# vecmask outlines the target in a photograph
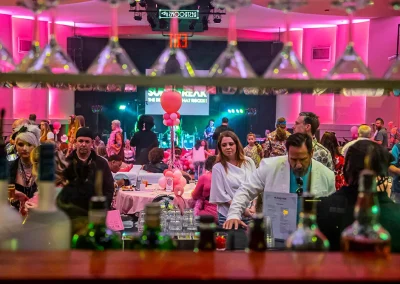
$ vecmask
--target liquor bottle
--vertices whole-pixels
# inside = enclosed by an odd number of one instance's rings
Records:
[[[250,228],[249,241],[248,249],[252,251],[256,251],[261,252],[266,250],[267,248],[265,233],[265,225],[264,218],[262,214],[257,214],[254,218],[250,224]]]
[[[329,250],[330,243],[327,239],[318,228],[316,220],[316,204],[317,200],[315,200],[313,195],[307,192],[304,192],[302,198],[302,206],[303,210],[299,213],[299,220],[296,231],[292,233],[289,237],[286,242],[286,247],[291,250],[298,251],[325,251]]]
[[[75,234],[72,239],[72,249],[78,249],[95,250],[100,251],[114,249],[122,249],[121,237],[116,233],[107,228],[106,223],[107,210],[108,206],[106,197],[102,196],[102,174],[99,170],[96,174],[95,189],[96,195],[91,198],[89,208],[88,219],[89,223],[85,231],[81,234]]]
[[[146,205],[145,210],[145,222],[143,231],[142,235],[140,239],[141,249],[148,250],[174,250],[176,247],[174,240],[168,235],[161,233],[161,208],[159,203],[151,203]]]
[[[8,165],[7,156],[4,143],[0,147],[0,225],[0,250],[13,250],[17,249],[17,236],[22,226],[22,219],[20,215],[16,209],[12,207],[8,201]]]
[[[216,225],[214,221],[214,217],[213,216],[203,215],[205,216],[200,216],[199,223],[200,237],[196,247],[195,252],[202,251],[212,251],[216,250],[215,235]]]
[[[343,251],[348,252],[371,252],[376,254],[385,256],[389,254],[391,249],[391,238],[389,233],[382,226],[379,222],[379,217],[380,209],[378,200],[376,194],[376,178],[373,171],[365,170],[360,173],[359,191],[357,200],[354,211],[354,215],[355,219],[354,223],[344,230],[341,237],[341,246]]]
[[[10,204],[8,200],[9,199],[8,188],[8,172],[9,167],[7,157],[7,151],[5,143],[3,137],[3,131],[5,111],[4,109],[1,109],[0,116],[0,250],[16,250],[18,245],[16,237],[21,229],[22,223],[22,219],[18,212]],[[14,187],[14,194],[11,199],[15,199],[15,185]]]
[[[19,247],[20,250],[39,251],[70,250],[71,224],[69,217],[62,211],[57,208],[56,203],[56,197],[57,193],[55,183],[55,162],[54,155],[55,149],[53,144],[44,144],[40,146],[40,156],[38,168],[38,187],[39,191],[38,202],[38,207],[29,210],[28,215],[24,223],[22,233],[19,239],[20,242]]]

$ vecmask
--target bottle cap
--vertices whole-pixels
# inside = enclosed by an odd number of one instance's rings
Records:
[[[90,205],[90,210],[103,210],[107,208],[107,201],[106,197],[102,196],[94,196],[91,198]]]
[[[202,215],[201,217],[200,215],[199,221],[200,223],[204,223],[209,224],[214,223],[214,217],[210,215]]]

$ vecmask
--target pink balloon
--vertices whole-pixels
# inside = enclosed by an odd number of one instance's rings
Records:
[[[168,120],[165,120],[164,118],[163,123],[165,126],[168,126]]]
[[[178,186],[174,187],[174,194],[177,196],[182,196],[184,192],[184,188],[181,186]]]
[[[193,170],[194,169],[194,165],[191,163],[189,166],[189,168]]]
[[[165,189],[166,185],[166,176],[165,178],[164,176],[160,178],[158,182],[159,186],[161,187],[159,188]]]
[[[176,113],[171,113],[169,118],[172,120],[176,120],[178,117]]]
[[[185,171],[188,170],[188,166],[186,165],[184,165],[183,168]]]
[[[180,124],[180,119],[177,118],[176,120],[175,118],[174,125],[176,125],[176,126]]]
[[[163,118],[164,120],[168,120],[170,117],[171,116],[167,113],[164,113]]]
[[[180,177],[174,177],[173,183],[174,187],[180,185]]]
[[[187,183],[186,179],[182,176],[180,179],[180,184],[183,188]]]
[[[167,121],[167,126],[173,126],[174,122],[173,120],[169,119]]]
[[[351,126],[350,132],[351,130],[351,134],[357,134],[358,132],[358,127],[357,126],[353,126],[352,128]]]
[[[175,91],[164,91],[162,95],[161,94],[160,102],[163,109],[168,113],[176,113],[180,108],[182,104],[182,98],[180,93]]]
[[[54,130],[59,130],[61,127],[61,123],[57,121],[53,123],[53,126]]]
[[[173,179],[173,172],[169,170],[165,172],[165,177],[172,177]]]
[[[179,112],[176,112],[177,116],[178,119],[179,117],[179,120],[181,116]]]
[[[182,176],[182,174],[180,170],[176,170],[178,171],[175,171],[173,175],[175,180],[176,177],[177,178],[183,177]]]

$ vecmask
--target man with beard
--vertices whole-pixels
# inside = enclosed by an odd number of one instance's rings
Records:
[[[384,126],[384,122],[382,118],[377,118],[375,124],[376,129],[376,133],[373,138],[372,140],[376,143],[383,146],[386,150],[388,147],[388,137],[387,132]]]
[[[67,158],[68,166],[63,173],[64,179],[68,182],[58,196],[58,206],[62,209],[73,219],[77,216],[87,215],[90,198],[95,195],[95,178],[98,171],[102,171],[103,181],[102,188],[103,194],[107,199],[109,206],[111,203],[114,192],[114,181],[107,160],[97,155],[95,151],[92,149],[93,143],[93,133],[89,128],[83,127],[76,132],[76,148]]]
[[[239,225],[246,227],[245,223],[241,221],[241,217],[250,202],[261,192],[296,193],[300,196],[304,192],[310,191],[316,197],[328,196],[335,191],[335,180],[334,173],[321,163],[313,159],[313,144],[311,136],[299,132],[288,137],[285,144],[289,155],[275,157],[262,160],[258,169],[249,177],[248,181],[242,184],[235,194],[229,209],[227,220],[224,225],[224,229],[238,228]],[[264,203],[267,198],[264,193]]]

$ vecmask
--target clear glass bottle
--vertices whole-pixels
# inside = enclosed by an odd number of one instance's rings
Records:
[[[389,232],[385,230],[379,222],[379,217],[380,209],[378,200],[376,194],[376,177],[372,171],[368,170],[364,170],[360,175],[359,187],[359,191],[354,213],[355,220],[354,223],[344,230],[341,237],[341,247],[344,252],[369,252],[384,256],[390,254],[391,248],[391,238]]]
[[[55,183],[55,160],[54,158],[55,148],[53,144],[44,144],[40,146],[40,156],[38,168],[38,186],[39,190],[38,207],[29,210],[28,215],[24,223],[22,233],[19,239],[19,250],[39,251],[70,250],[71,224],[69,217],[62,211],[58,209],[55,203],[57,193]]]
[[[204,216],[200,216],[199,221],[199,226],[200,236],[199,240],[195,249],[195,252],[202,251],[215,251],[216,249],[215,237],[216,225],[213,216],[202,215]]]
[[[250,227],[249,242],[248,249],[252,251],[256,251],[261,252],[266,250],[267,248],[266,238],[265,233],[266,232],[265,227],[264,216],[261,214],[257,214],[254,218],[252,222],[250,223]]]
[[[8,200],[8,167],[7,155],[4,143],[0,147],[0,250],[16,250],[18,245],[17,236],[22,226],[22,220],[21,216],[16,209],[11,206]]]
[[[315,200],[313,194],[307,193],[303,193],[302,200],[302,210],[299,215],[299,220],[296,231],[292,233],[289,237],[286,242],[286,247],[291,250],[296,251],[325,251],[329,250],[330,245],[328,240],[322,233],[318,228],[316,220],[316,204],[317,200]]]

